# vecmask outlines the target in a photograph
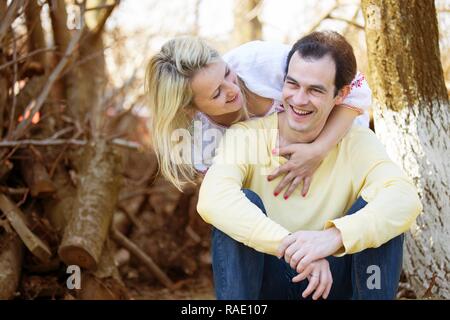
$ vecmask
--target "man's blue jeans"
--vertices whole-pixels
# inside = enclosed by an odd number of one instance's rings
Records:
[[[214,228],[212,236],[212,258],[214,281],[217,299],[235,300],[246,299],[250,300],[263,299],[303,299],[301,295],[308,285],[308,280],[304,280],[298,283],[292,283],[291,279],[297,274],[285,261],[274,256],[259,252],[234,240],[219,230]],[[338,258],[331,256],[327,258],[333,278],[333,284],[328,299],[394,299],[397,291],[402,264],[403,242],[403,235],[400,235],[381,246],[377,248],[367,249],[358,253]],[[266,214],[263,202],[257,194],[250,190],[244,188],[245,195]],[[350,215],[356,212],[367,204],[360,196],[346,214]]]

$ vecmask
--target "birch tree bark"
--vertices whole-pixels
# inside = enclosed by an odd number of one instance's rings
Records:
[[[385,145],[391,158],[399,164],[413,180],[418,189],[424,209],[416,224],[406,238],[404,257],[404,271],[419,298],[433,281],[434,285],[432,292],[444,298],[450,298],[450,283],[449,279],[450,263],[450,203],[449,180],[450,172],[449,103],[439,54],[438,31],[436,12],[433,0],[361,0],[366,24],[365,28],[370,72],[370,83],[373,91],[375,127],[377,135]]]

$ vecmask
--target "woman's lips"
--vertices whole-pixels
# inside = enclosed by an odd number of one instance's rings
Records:
[[[227,103],[233,103],[237,101],[240,95],[239,93],[235,95],[231,100],[227,101]]]

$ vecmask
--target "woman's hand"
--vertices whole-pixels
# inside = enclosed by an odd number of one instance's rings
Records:
[[[326,300],[331,290],[333,281],[331,272],[328,261],[325,259],[321,259],[311,263],[304,271],[300,273],[292,279],[292,282],[299,282],[307,278],[309,282],[307,288],[303,291],[302,296],[304,298],[308,297],[313,291],[314,293],[312,299],[316,300],[321,297]]]
[[[268,182],[285,173],[284,177],[274,190],[275,197],[287,187],[283,197],[287,199],[302,182],[303,184],[302,191],[301,191],[303,198],[307,194],[312,180],[312,176],[326,155],[326,152],[324,152],[313,143],[312,144],[304,143],[290,144],[288,146],[273,150],[273,154],[283,156],[290,155],[289,160],[271,173],[268,177]]]

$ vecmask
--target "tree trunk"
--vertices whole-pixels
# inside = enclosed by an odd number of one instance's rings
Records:
[[[376,133],[385,145],[389,154],[407,173],[413,180],[417,187],[423,204],[424,211],[406,238],[404,262],[404,271],[419,296],[428,288],[434,275],[436,276],[433,292],[444,298],[450,298],[449,266],[450,250],[450,223],[449,219],[450,195],[448,188],[450,169],[448,126],[450,122],[449,103],[439,56],[438,31],[434,0],[362,0],[362,6],[366,23],[366,36],[371,80],[370,81],[374,96],[374,113]]]
[[[104,141],[100,141],[94,146],[86,146],[81,161],[81,168],[79,173],[77,197],[74,204],[74,210],[68,224],[65,229],[64,236],[59,249],[59,257],[68,265],[76,265],[91,270],[96,270],[102,251],[104,242],[108,233],[112,217],[117,201],[120,184],[120,180],[119,169],[120,161],[109,145]]]
[[[241,0],[235,1],[234,8],[234,32],[233,36],[234,40],[236,46],[253,40],[262,39],[262,25],[259,19],[259,15],[262,3],[262,0]]]

